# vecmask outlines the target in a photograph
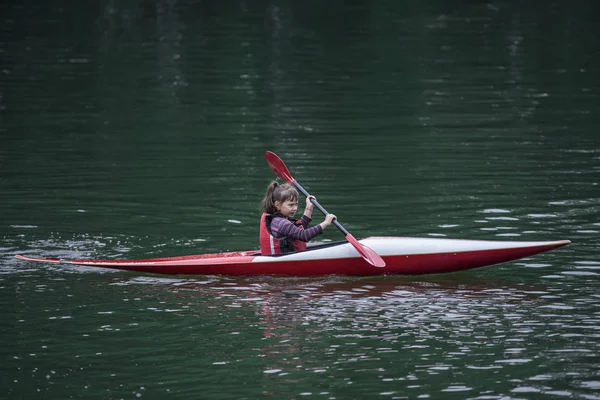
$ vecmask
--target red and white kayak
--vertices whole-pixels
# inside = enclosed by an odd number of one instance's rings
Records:
[[[405,275],[438,274],[465,270],[512,261],[554,249],[570,244],[570,240],[548,241],[501,241],[398,237],[369,237],[358,241],[373,250],[382,257],[386,264],[385,268],[377,268],[365,261],[351,243],[344,241],[312,246],[308,250],[280,255],[264,256],[255,250],[136,260],[67,260],[55,258],[40,258],[17,255],[16,257],[23,260],[68,264],[162,274],[230,275],[279,275],[300,277],[305,276],[334,275],[365,276],[394,274]]]

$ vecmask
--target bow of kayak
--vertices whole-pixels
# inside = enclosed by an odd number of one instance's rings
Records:
[[[372,249],[384,259],[386,268],[376,268],[366,262],[350,243],[343,241],[309,247],[308,250],[280,255],[264,256],[255,250],[136,260],[67,260],[56,258],[44,258],[15,255],[20,260],[98,267],[161,274],[232,275],[274,275],[297,276],[341,275],[362,276],[395,274],[402,275],[412,275],[433,274],[453,272],[498,264],[523,258],[571,244],[569,240],[549,241],[501,241],[398,237],[369,237],[358,241]]]

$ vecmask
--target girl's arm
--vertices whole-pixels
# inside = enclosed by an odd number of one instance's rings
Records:
[[[303,218],[305,216],[309,219],[309,223],[312,217],[312,213],[314,206],[310,200],[313,199],[317,200],[316,199],[314,196],[310,195],[306,198],[306,205],[305,210],[303,214]],[[304,220],[304,218],[301,219]]]

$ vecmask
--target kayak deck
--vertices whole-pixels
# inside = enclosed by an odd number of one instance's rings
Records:
[[[351,244],[345,241],[313,246],[304,251],[263,257],[257,250],[240,251],[158,258],[131,260],[68,260],[57,258],[32,257],[21,255],[15,256],[21,260],[97,267],[161,274],[231,275],[275,275],[298,276],[341,275],[365,276],[395,274],[404,275],[416,275],[454,272],[498,264],[519,259],[571,244],[569,240],[539,242],[474,240],[435,238],[383,237],[369,237],[359,241],[371,248],[381,256],[387,265],[383,268],[376,268],[366,262]]]

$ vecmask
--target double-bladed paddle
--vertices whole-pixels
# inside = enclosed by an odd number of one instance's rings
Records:
[[[351,234],[335,219],[333,223],[345,236],[346,238],[365,260],[374,266],[379,267],[385,267],[385,262],[375,251],[361,243]],[[309,198],[309,194],[292,176],[284,162],[274,153],[266,150],[265,157],[267,162],[276,176],[282,180],[293,184],[301,193]],[[327,215],[328,213],[318,202],[314,197],[311,201],[323,214]]]

